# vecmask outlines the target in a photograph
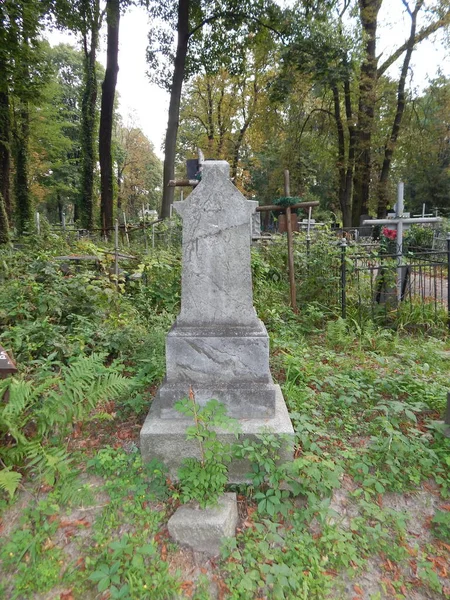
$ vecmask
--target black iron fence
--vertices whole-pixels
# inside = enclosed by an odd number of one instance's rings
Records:
[[[334,235],[321,235],[309,240],[300,235],[295,238],[295,265],[298,302],[300,309],[303,304],[314,303],[344,318],[351,317],[362,325],[367,318],[380,324],[422,326],[450,326],[450,291],[448,283],[450,268],[450,237],[447,237],[446,248],[437,250],[407,246],[401,255],[395,248],[389,252],[376,241],[368,239],[359,243],[345,239],[338,240]]]

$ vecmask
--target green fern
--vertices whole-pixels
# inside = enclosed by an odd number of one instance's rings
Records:
[[[72,426],[75,421],[86,420],[100,401],[116,399],[129,390],[132,382],[110,367],[104,365],[105,356],[100,353],[85,357],[77,357],[72,364],[62,368],[59,374],[48,378],[37,386],[35,382],[18,379],[12,379],[0,385],[0,398],[9,387],[9,399],[7,403],[0,403],[0,456],[7,469],[21,465],[25,465],[51,485],[57,477],[67,476],[69,461],[66,452],[60,446],[50,447],[47,440],[51,437],[53,443],[58,443]],[[9,487],[1,486],[8,494],[12,488],[13,481],[9,475],[6,482]]]
[[[8,493],[11,499],[13,497],[19,485],[22,475],[18,473],[7,468],[0,470],[0,489],[4,490]]]

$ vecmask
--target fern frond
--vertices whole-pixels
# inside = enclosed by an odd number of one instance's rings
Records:
[[[9,494],[10,498],[13,498],[14,494],[18,487],[22,476],[19,472],[12,471],[9,469],[2,469],[0,472],[0,489],[4,490]]]

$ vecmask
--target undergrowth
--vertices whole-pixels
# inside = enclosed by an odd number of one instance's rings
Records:
[[[295,315],[287,305],[288,291],[284,260],[277,245],[253,253],[255,305],[271,336],[271,368],[275,379],[281,384],[295,430],[295,460],[285,461],[287,442],[264,431],[259,438],[223,448],[210,431],[227,420],[224,408],[214,403],[198,410],[190,440],[201,444],[199,461],[184,463],[180,484],[171,481],[161,463],[142,464],[135,440],[154,391],[164,377],[164,340],[179,309],[180,257],[176,250],[153,252],[125,265],[118,283],[109,274],[111,260],[101,247],[82,241],[70,246],[57,237],[30,241],[30,248],[0,251],[0,342],[18,363],[19,375],[1,383],[0,396],[9,388],[9,401],[0,402],[0,504],[5,532],[0,551],[0,597],[28,599],[54,593],[63,598],[115,598],[128,599],[211,598],[218,592],[223,599],[271,598],[316,600],[362,598],[361,576],[376,565],[367,599],[410,598],[417,589],[430,597],[450,597],[447,569],[449,550],[450,441],[439,421],[445,409],[450,367],[450,351],[446,335],[408,334],[403,329],[381,329],[371,320],[359,321],[352,313],[346,321],[310,287]],[[231,454],[248,460],[250,484],[237,487],[243,512],[236,537],[224,543],[221,558],[209,563],[198,576],[182,564],[187,555],[168,539],[166,521],[182,499],[210,504],[226,486],[224,475]],[[74,252],[88,252],[99,257],[100,271],[88,266],[62,271],[54,256]],[[426,498],[427,513],[395,509],[397,499]],[[178,406],[183,412],[197,410],[189,397]],[[421,535],[414,535],[419,523]]]

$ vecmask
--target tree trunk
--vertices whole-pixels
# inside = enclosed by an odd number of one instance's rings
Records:
[[[251,106],[248,111],[247,116],[245,116],[245,109],[243,112],[244,122],[239,132],[238,137],[234,145],[234,149],[231,170],[231,179],[236,186],[236,179],[241,146],[247,130],[251,123],[255,114],[258,98],[259,89],[257,84],[256,71],[255,73],[255,78],[253,82],[253,97]],[[244,95],[245,93],[245,85],[242,92],[243,96],[243,102],[245,103]]]
[[[377,22],[378,14],[383,0],[359,0],[360,18],[365,39],[364,58],[361,67],[359,90],[358,120],[355,144],[355,158],[354,187],[352,213],[352,225],[358,227],[360,223],[361,214],[367,213],[370,190],[371,168],[371,141],[374,118],[376,95],[377,71],[376,40]]]
[[[92,18],[90,47],[88,47],[87,35],[84,36],[84,53],[85,87],[82,100],[82,122],[81,126],[82,132],[81,138],[82,154],[82,196],[80,200],[78,214],[81,226],[87,229],[92,229],[94,224],[94,173],[96,156],[95,149],[96,104],[97,94],[96,56],[100,24],[99,0],[95,0],[94,13]]]
[[[12,216],[12,210],[10,198],[10,179],[11,145],[11,125],[9,99],[9,91],[8,76],[9,64],[8,53],[6,50],[8,42],[7,40],[8,36],[5,26],[6,20],[6,12],[0,4],[0,46],[4,49],[0,54],[0,195],[3,197],[2,204],[10,220]]]
[[[19,234],[23,233],[27,225],[31,224],[32,216],[32,210],[28,182],[28,152],[29,130],[29,113],[27,103],[23,102],[17,118],[15,136],[15,189],[16,211],[16,226]]]
[[[218,124],[219,138],[217,152],[217,158],[222,160],[223,156],[222,154],[226,130],[224,124],[222,114],[222,109],[225,92],[224,84],[220,91],[220,95],[217,107],[217,118]]]
[[[174,188],[168,186],[168,182],[174,178],[174,167],[176,148],[176,144],[179,122],[180,105],[182,85],[185,73],[185,67],[189,36],[189,8],[190,0],[179,0],[178,8],[177,39],[177,46],[171,90],[169,107],[168,122],[165,140],[165,152],[163,174],[163,193],[161,211],[160,215],[162,219],[170,216],[170,207],[173,202],[174,192]]]
[[[213,102],[212,87],[210,82],[208,78],[206,83],[207,87],[207,102],[208,124],[208,151],[209,155],[208,158],[218,158],[214,156],[214,140],[215,136],[214,117]]]
[[[352,108],[350,82],[348,78],[344,82],[344,95],[346,116],[348,133],[349,138],[348,143],[348,149],[347,164],[345,186],[345,194],[343,199],[343,203],[346,208],[346,219],[344,219],[344,227],[351,227],[352,211],[352,202],[353,182],[355,155],[355,126],[353,120],[353,112]]]
[[[11,126],[9,108],[9,98],[7,88],[7,81],[5,86],[2,80],[0,83],[0,194],[2,195],[4,207],[10,219],[12,210],[10,199],[10,150]],[[0,65],[0,80],[4,72]]]
[[[4,201],[1,192],[0,195],[0,244],[5,244],[9,242],[9,224]]]
[[[406,79],[413,50],[414,50],[414,40],[416,33],[417,19],[417,15],[423,4],[423,0],[417,0],[414,10],[411,14],[411,26],[409,39],[398,85],[397,94],[397,107],[393,125],[390,137],[385,146],[384,151],[384,158],[379,180],[377,218],[385,218],[387,213],[388,197],[388,181],[392,159],[397,143],[406,102],[406,92],[405,94]]]
[[[343,227],[350,227],[351,213],[346,203],[346,168],[345,145],[345,139],[344,128],[341,113],[340,99],[339,92],[337,85],[333,83],[332,87],[334,107],[334,116],[337,130],[338,152],[338,157],[337,164],[339,184],[339,201],[343,218]]]
[[[101,177],[101,224],[107,229],[112,230],[113,224],[113,166],[111,146],[112,136],[115,92],[117,83],[119,40],[120,0],[107,0],[107,60],[105,76],[102,86],[102,92],[99,137],[99,157]]]

